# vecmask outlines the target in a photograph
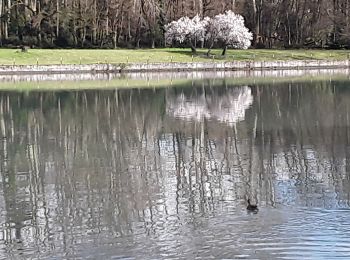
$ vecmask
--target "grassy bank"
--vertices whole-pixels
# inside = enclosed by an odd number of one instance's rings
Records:
[[[27,52],[23,52],[13,49],[0,49],[0,65],[34,65],[38,63],[42,65],[57,64],[85,64],[108,63],[128,63],[167,62],[196,62],[215,61],[219,62],[223,61],[242,60],[242,61],[249,60],[264,61],[273,60],[344,60],[349,58],[350,51],[344,50],[229,50],[225,59],[220,56],[222,50],[218,49],[211,52],[215,55],[214,59],[205,56],[206,50],[200,49],[197,56],[192,57],[190,49],[168,48],[163,49],[144,49],[132,50],[128,49],[106,50],[85,50],[75,49],[71,50],[63,49],[31,49]]]

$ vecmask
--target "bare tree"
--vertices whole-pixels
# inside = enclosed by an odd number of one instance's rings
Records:
[[[1,0],[0,5],[0,44],[10,45],[27,44],[34,44],[40,46],[80,47],[99,46],[105,47],[128,46],[145,46],[152,47],[164,45],[164,25],[185,16],[192,18],[198,14],[202,18],[206,16],[213,17],[218,14],[230,10],[242,15],[245,19],[249,30],[254,33],[253,45],[260,47],[293,47],[297,46],[318,47],[332,46],[337,47],[349,47],[350,37],[350,0],[334,0],[330,1],[318,0],[276,0],[272,1],[262,0],[193,0],[189,1],[181,0],[174,1],[170,0],[57,0],[53,1],[41,0]]]

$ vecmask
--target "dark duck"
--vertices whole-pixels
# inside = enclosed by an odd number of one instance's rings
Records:
[[[247,210],[251,212],[257,212],[258,210],[258,209],[257,205],[255,205],[251,204],[250,200],[249,198],[247,202],[248,202]]]

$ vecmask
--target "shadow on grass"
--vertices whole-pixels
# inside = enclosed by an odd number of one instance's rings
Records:
[[[210,56],[207,56],[207,51],[205,50],[197,50],[196,54],[195,52],[194,54],[190,49],[188,50],[179,50],[176,49],[172,50],[167,50],[166,52],[173,54],[178,54],[187,56],[192,57],[192,56],[195,57],[207,58],[210,59]]]
[[[242,57],[245,55],[232,55],[234,54],[227,55],[225,56],[221,55],[221,51],[220,49],[220,54],[216,53],[217,51],[218,50],[213,50],[209,55],[207,54],[208,50],[204,49],[197,49],[197,51],[195,54],[190,50],[179,50],[175,49],[173,50],[166,50],[166,52],[176,55],[176,54],[183,55],[190,57],[206,59],[209,61],[214,59],[217,60],[229,60],[235,57],[239,57],[240,60],[248,59],[250,59],[246,57]]]
[[[170,50],[166,50],[164,51],[170,53],[175,54],[179,54],[183,55],[192,56],[193,54],[191,50],[189,49],[177,50],[179,49],[168,49]],[[198,54],[198,51],[197,52]]]
[[[209,61],[212,60],[224,60],[228,61],[232,60],[241,61],[267,61],[300,60],[325,60],[325,58],[319,57],[316,55],[309,55],[306,53],[291,53],[293,52],[281,53],[275,52],[272,50],[265,50],[261,51],[257,50],[252,51],[252,52],[248,50],[243,52],[238,49],[236,53],[233,49],[229,51],[226,56],[221,56],[221,50],[216,49],[212,50],[209,56],[207,54],[208,49],[197,49],[197,53],[194,55],[190,49],[170,49],[165,51],[171,55],[172,53],[174,56],[179,55],[183,55],[185,56],[204,59]]]

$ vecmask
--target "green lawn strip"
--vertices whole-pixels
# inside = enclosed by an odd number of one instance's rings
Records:
[[[85,90],[108,89],[122,89],[145,88],[152,88],[169,87],[173,85],[178,84],[184,85],[192,80],[182,79],[174,81],[168,79],[160,80],[149,80],[151,81],[144,80],[122,79],[114,79],[112,80],[93,80],[71,81],[48,81],[30,82],[26,82],[22,81],[13,83],[14,82],[0,82],[0,90],[21,91],[40,91],[45,90],[53,91],[76,90]]]
[[[326,74],[318,76],[312,76],[307,74],[303,76],[277,77],[240,77],[220,79],[200,79],[196,80],[188,79],[178,79],[145,80],[123,79],[79,81],[51,81],[29,82],[0,82],[0,91],[57,91],[80,90],[114,89],[141,89],[154,88],[177,87],[202,86],[202,85],[215,87],[216,86],[230,85],[235,86],[259,84],[276,84],[288,82],[309,82],[330,80],[337,81],[346,81],[348,77],[344,74]]]
[[[108,50],[102,49],[31,49],[26,52],[14,49],[0,49],[0,65],[49,65],[70,64],[126,63],[169,62],[203,62],[214,61],[219,62],[236,60],[240,61],[253,60],[259,61],[282,60],[344,60],[349,59],[350,51],[344,50],[258,50],[254,49],[248,50],[228,50],[227,56],[224,58],[220,56],[222,50],[218,49],[212,50],[212,55],[215,55],[215,58],[207,57],[205,49],[198,49],[197,55],[193,56],[189,49],[173,48],[164,48],[162,49],[135,49],[137,50],[125,49]]]

